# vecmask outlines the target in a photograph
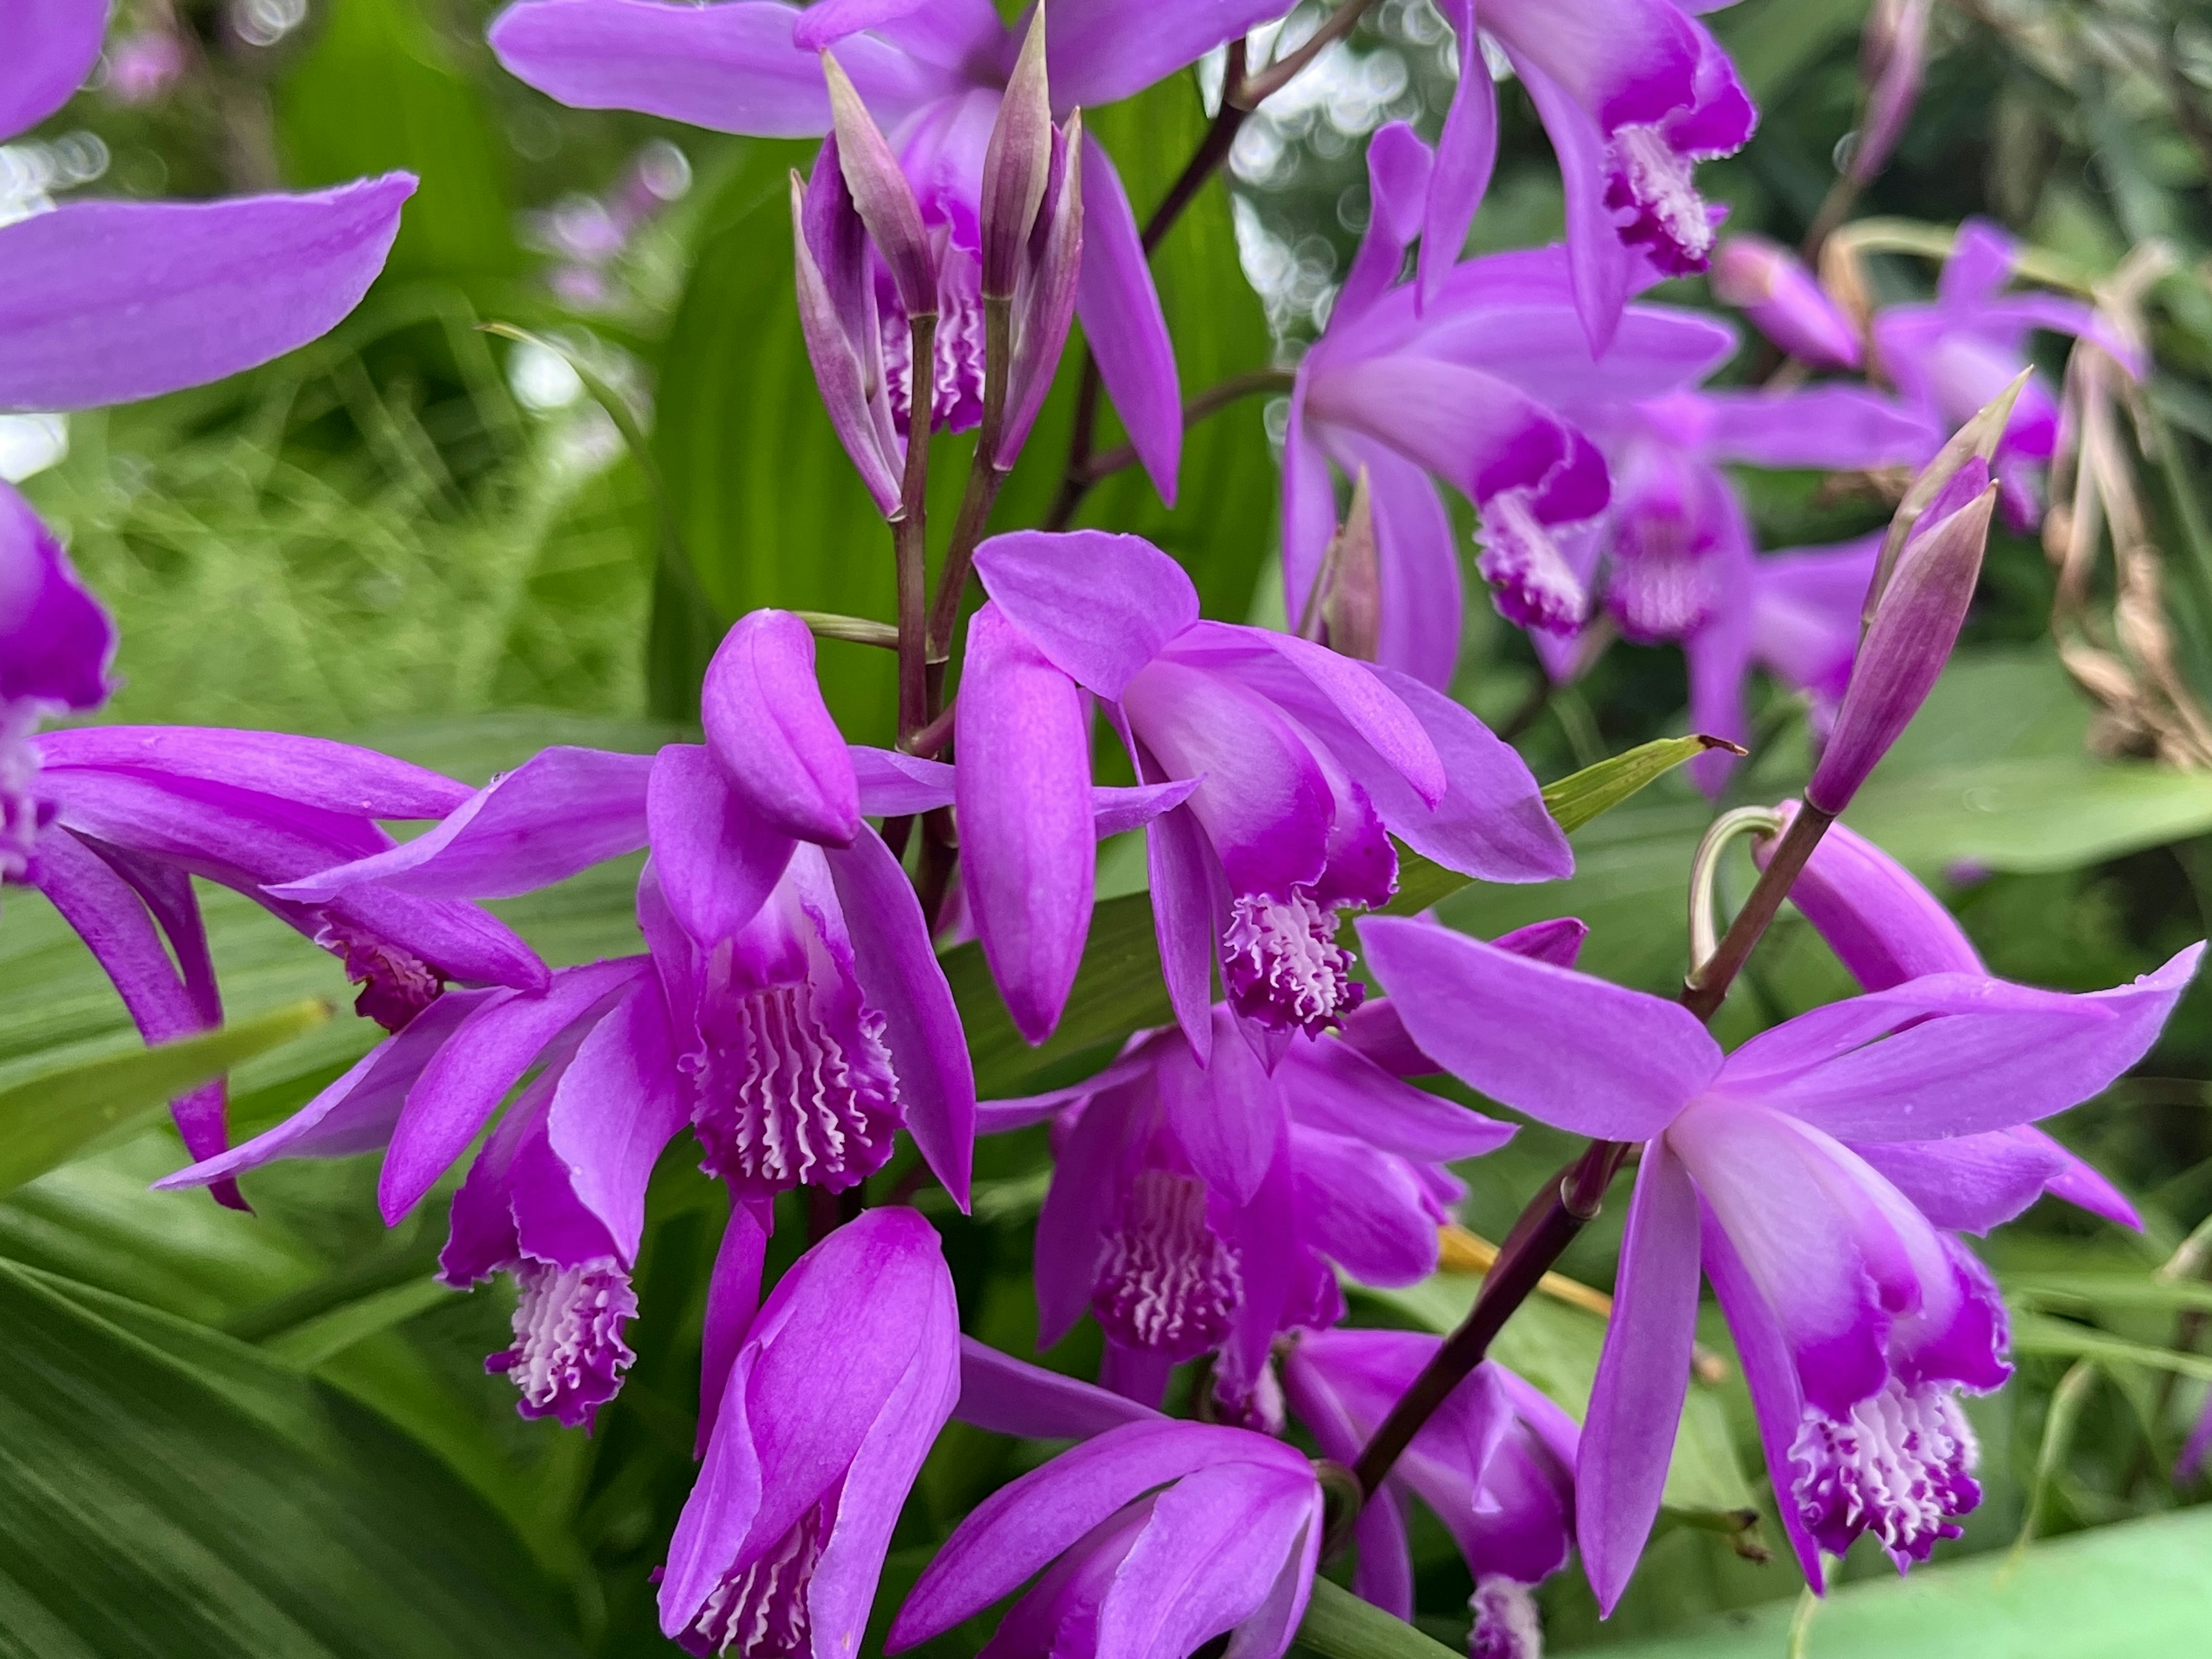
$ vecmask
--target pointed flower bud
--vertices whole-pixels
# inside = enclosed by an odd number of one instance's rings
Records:
[[[789,176],[794,241],[794,274],[802,337],[830,423],[880,511],[888,517],[899,508],[905,449],[890,405],[879,328],[866,259],[866,234],[844,185],[835,138],[825,142],[809,182],[794,172]]]
[[[1909,486],[1893,516],[1878,555],[1876,567],[1861,612],[1862,635],[1869,627],[1894,573],[1900,554],[1927,514],[1964,467],[1978,459],[1986,467],[1994,463],[1997,449],[2008,430],[2015,404],[2033,374],[2032,367],[2022,370],[1997,397],[1980,410],[1951,436]]]
[[[921,208],[897,158],[853,84],[830,52],[822,54],[840,166],[854,206],[889,272],[908,318],[936,315],[938,309],[936,263],[923,222]]]
[[[1719,246],[1709,274],[1713,295],[1725,304],[1742,310],[1761,333],[1787,354],[1815,368],[1856,369],[1862,362],[1862,348],[1856,331],[1822,289],[1809,270],[1787,249],[1763,237],[1747,234],[1729,237]]]
[[[1861,186],[1872,181],[1887,164],[1911,117],[1924,74],[1932,0],[1879,0],[1869,14],[1862,43],[1861,75],[1866,88],[1865,108],[1848,165],[1849,176]]]
[[[761,610],[745,616],[732,627],[705,672],[701,706],[708,744],[733,791],[778,833],[826,845],[850,846],[860,826],[856,775],[844,739],[824,704],[816,677],[814,637],[804,621],[790,611]]]
[[[980,209],[981,272],[981,291],[986,301],[1011,299],[1053,167],[1054,149],[1046,61],[1045,9],[1038,5],[1002,99],[984,159]]]
[[[1046,185],[1015,282],[1011,324],[1012,345],[1005,409],[992,463],[1000,472],[1011,470],[1049,391],[1073,318],[1083,252],[1082,129],[1080,112],[1075,112],[1052,137]]]
[[[1836,724],[1804,795],[1809,804],[1831,816],[1839,813],[1918,709],[1948,661],[1976,586],[1997,491],[1985,461],[1977,455],[1959,470],[1930,505],[1902,550],[1863,640]]]
[[[1364,466],[1358,471],[1346,520],[1325,552],[1322,580],[1317,586],[1322,641],[1340,654],[1370,662],[1378,659],[1382,603],[1379,553],[1374,523],[1369,471]]]

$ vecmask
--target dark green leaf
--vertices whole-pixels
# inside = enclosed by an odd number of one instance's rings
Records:
[[[148,1121],[171,1098],[257,1054],[274,1049],[328,1020],[335,1010],[328,1001],[311,998],[266,1015],[206,1034],[47,1071],[0,1091],[0,1193],[4,1193],[57,1166],[106,1136]]]
[[[0,1360],[0,1650],[44,1659],[230,1658],[240,1654],[308,1659],[572,1655],[579,1651],[544,1616],[552,1598],[507,1529],[433,1457],[342,1396],[240,1345],[110,1296],[0,1262],[0,1316],[10,1334]]]
[[[2090,1327],[2036,1314],[2016,1317],[2013,1322],[2012,1346],[2016,1353],[2092,1358],[2113,1364],[2137,1365],[2205,1381],[2212,1381],[2212,1356],[2153,1346],[2114,1336]]]
[[[1324,1659],[1456,1659],[1454,1650],[1327,1579],[1316,1578],[1310,1602],[1294,1638],[1296,1648]]]

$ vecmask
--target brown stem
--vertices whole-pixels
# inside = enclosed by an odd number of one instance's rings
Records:
[[[904,752],[923,758],[934,757],[951,738],[956,717],[957,693],[955,699],[947,702],[927,724],[902,742]],[[932,700],[939,694],[933,685]],[[933,674],[933,680],[940,678]]]
[[[1296,376],[1287,370],[1262,369],[1234,375],[1195,395],[1183,404],[1182,419],[1186,428],[1249,396],[1291,390]],[[1125,443],[1091,457],[1076,471],[1085,489],[1137,463],[1139,458],[1133,444]]]
[[[1808,266],[1817,270],[1823,245],[1848,216],[1863,189],[1863,183],[1847,169],[1837,177],[1816,212],[1801,247],[1801,258]]]
[[[920,729],[927,720],[925,627],[927,460],[932,421],[929,397],[936,318],[923,314],[911,319],[915,394],[911,401],[899,516],[893,522],[896,569],[898,625],[898,727],[902,738]]]
[[[1607,1188],[1631,1148],[1626,1142],[1593,1141],[1558,1181],[1534,1196],[1507,1236],[1467,1318],[1446,1339],[1371,1437],[1353,1468],[1360,1492],[1370,1499],[1422,1425],[1483,1359],[1490,1343],[1513,1312],[1533,1293],[1583,1226],[1598,1213]],[[1681,1001],[1702,1019],[1709,1019],[1834,817],[1806,805],[1800,807],[1746,905],[1709,961],[1693,969]]]
[[[1233,98],[1249,111],[1285,85],[1334,41],[1349,34],[1373,0],[1346,0],[1297,49],[1253,75],[1241,77],[1233,84],[1224,77],[1224,102],[1225,107]]]

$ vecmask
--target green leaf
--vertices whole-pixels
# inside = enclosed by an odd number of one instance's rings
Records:
[[[2019,1559],[2002,1552],[1844,1585],[1830,1595],[1811,1622],[1807,1659],[2124,1659],[2203,1651],[2206,1560],[2212,1558],[2212,1507],[2199,1507],[2160,1517],[2103,1527],[2035,1546]],[[1664,1638],[1607,1646],[1607,1659],[1776,1659],[1785,1651],[1794,1607],[1787,1599],[1717,1617]]]
[[[10,1335],[0,1355],[0,1477],[9,1499],[0,1510],[0,1626],[8,1651],[57,1659],[155,1653],[169,1659],[229,1659],[244,1653],[302,1659],[576,1655],[580,1650],[544,1614],[553,1599],[506,1528],[437,1462],[367,1410],[248,1347],[103,1293],[0,1261],[0,1316]]]
[[[335,1010],[328,1001],[311,998],[267,1015],[212,1032],[46,1072],[0,1091],[0,1193],[4,1193],[58,1165],[103,1138],[148,1121],[172,1098],[257,1054],[276,1048],[328,1020]]]
[[[1737,746],[1723,738],[1698,734],[1649,742],[1581,770],[1542,789],[1545,807],[1569,835],[1622,803],[1660,777],[1697,756],[1715,750],[1735,750]]]
[[[2197,1280],[2164,1279],[2148,1273],[2117,1272],[2004,1275],[2003,1286],[2008,1299],[2041,1308],[2058,1304],[2100,1310],[2139,1310],[2212,1312],[2212,1285]]]
[[[421,186],[407,204],[386,270],[389,276],[501,276],[517,271],[521,264],[504,166],[505,145],[480,89],[453,64],[445,45],[413,0],[336,0],[313,46],[278,87],[276,137],[288,183],[303,185],[331,185],[401,167],[418,174]]]
[[[2013,1321],[2012,1346],[2014,1353],[2093,1358],[2107,1363],[2137,1365],[2205,1381],[2212,1381],[2212,1356],[2157,1347],[2113,1336],[2095,1328],[2033,1313],[2017,1317]]]
[[[1295,1648],[1325,1659],[1458,1659],[1454,1650],[1326,1578],[1316,1577],[1308,1607],[1294,1637]]]

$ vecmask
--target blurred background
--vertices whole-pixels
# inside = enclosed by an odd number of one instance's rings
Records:
[[[558,106],[501,74],[484,46],[481,0],[122,0],[100,74],[57,118],[0,152],[0,216],[73,194],[203,196],[322,184],[401,167],[422,175],[386,275],[350,320],[313,348],[219,386],[100,414],[0,419],[0,455],[120,622],[123,688],[104,718],[280,727],[358,738],[479,781],[552,740],[648,748],[690,720],[705,655],[734,616],[765,603],[890,617],[888,541],[817,407],[793,307],[786,173],[813,149]],[[720,1200],[674,1155],[657,1179],[635,1372],[592,1439],[515,1420],[507,1384],[477,1370],[507,1323],[499,1291],[459,1297],[427,1280],[443,1231],[438,1202],[387,1236],[355,1166],[282,1166],[252,1188],[258,1218],[143,1188],[179,1160],[165,1128],[116,1136],[58,1169],[21,1159],[0,1184],[0,1298],[28,1354],[0,1387],[0,1466],[40,1435],[121,1483],[45,1516],[0,1517],[0,1563],[54,1629],[40,1654],[124,1652],[100,1604],[137,1605],[173,1653],[659,1653],[647,1583],[690,1479],[697,1313]],[[2158,368],[2119,413],[2141,559],[2100,564],[2065,601],[2041,545],[2000,531],[1958,661],[1850,818],[1942,889],[1996,973],[2081,990],[2142,973],[2207,930],[2212,895],[2212,518],[2203,492],[2212,428],[2212,13],[2188,0],[1954,0],[1934,9],[1926,85],[1896,155],[1855,212],[1898,222],[1857,264],[1875,303],[1926,296],[1950,227],[1991,216],[2085,287],[2163,252],[2139,299]],[[1998,1559],[2018,1541],[2160,1516],[2208,1495],[2171,1473],[2211,1374],[2201,1264],[2177,1250],[2212,1206],[2212,1003],[2197,988],[2142,1070],[2060,1126],[2142,1209],[2140,1238],[2045,1205],[1985,1246],[2014,1302],[2020,1379],[1978,1410],[1990,1497],[1949,1554]],[[1394,118],[1434,134],[1453,85],[1449,34],[1425,0],[1388,0],[1258,114],[1155,262],[1187,391],[1294,360],[1321,325],[1365,217],[1364,137]],[[1779,1652],[1797,1595],[1776,1548],[1745,1401],[1724,1360],[1695,1395],[1662,1533],[1620,1614],[1603,1629],[1572,1573],[1544,1592],[1553,1649],[1647,1641],[1688,1627],[1681,1653],[1735,1652],[1704,1620],[1766,1603],[1743,1651]],[[1865,0],[1750,0],[1711,16],[1765,117],[1749,148],[1699,175],[1736,228],[1799,242],[1850,155]],[[1146,533],[1190,566],[1211,616],[1273,618],[1281,403],[1247,399],[1193,430],[1173,511],[1132,471],[1092,491],[1079,520]],[[1592,923],[1586,967],[1661,991],[1681,974],[1683,878],[1709,805],[1672,782],[1594,824],[1566,888],[1466,890],[1447,918],[1484,933],[1565,912]],[[1616,646],[1587,678],[1534,707],[1534,659],[1473,585],[1461,697],[1495,721],[1529,710],[1520,745],[1544,780],[1682,726],[1681,653]],[[81,950],[32,896],[10,891],[0,936],[0,1091],[131,1043],[119,1008]],[[1039,1143],[992,1142],[974,1219],[941,1215],[975,1332],[1027,1351],[1027,1232],[1043,1189]],[[1205,131],[1218,64],[1087,117],[1145,214]],[[1503,155],[1473,244],[1486,252],[1559,235],[1558,172],[1525,96],[1503,84]],[[234,1019],[337,986],[327,960],[238,903],[210,908]],[[1889,506],[1866,482],[1771,471],[1744,476],[1765,546],[1832,542],[1880,526]],[[909,1507],[883,1606],[963,1510],[1028,1454],[956,1427]],[[504,907],[554,960],[632,949],[625,869]],[[1731,1039],[1847,988],[1808,931],[1785,921],[1723,1018]],[[345,1019],[237,1074],[240,1130],[274,1121],[367,1047]],[[1598,1322],[1540,1300],[1514,1322],[1499,1354],[1565,1395],[1588,1386]],[[1495,1238],[1564,1152],[1539,1131],[1473,1169],[1469,1225]],[[1772,801],[1805,775],[1803,705],[1762,688],[1757,753],[1731,796]],[[1066,456],[1074,352],[994,522],[1037,523]],[[889,657],[825,643],[831,704],[856,740],[889,737]],[[1811,1653],[1890,1652],[1882,1617],[1945,1630],[1926,1596],[1808,1626]],[[1465,1569],[1436,1528],[1421,1534],[1424,1623],[1463,1644]],[[1449,1322],[1477,1281],[1453,1273],[1362,1311],[1395,1322]],[[2114,1534],[2203,1595],[2206,1529]],[[1579,1243],[1565,1270],[1607,1285],[1618,1223]],[[942,527],[965,471],[964,438],[941,441]],[[1990,1653],[1971,1613],[1946,1653]],[[2037,337],[2056,389],[2068,342]],[[1698,279],[1656,297],[1711,305]],[[1749,344],[1722,381],[1764,371]],[[1871,1550],[1845,1576],[1887,1574]]]

